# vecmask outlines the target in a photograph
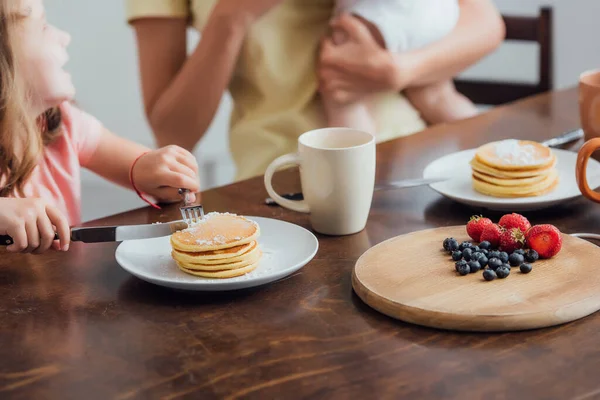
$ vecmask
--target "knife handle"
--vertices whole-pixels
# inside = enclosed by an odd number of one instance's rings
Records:
[[[566,132],[556,137],[543,142],[543,144],[549,147],[556,147],[564,145],[568,143],[573,142],[579,140],[584,137],[584,133],[582,129],[574,129],[576,130]]]
[[[303,194],[304,193],[299,192],[297,193],[293,193],[283,194],[280,196],[286,199],[296,201],[304,199]],[[278,206],[278,205],[273,199],[269,198],[265,199],[265,204],[269,206]]]
[[[9,246],[13,244],[14,243],[13,238],[7,235],[0,235],[0,246]]]
[[[0,246],[9,246],[15,243],[12,237],[8,235],[0,235]],[[56,232],[55,234],[55,239],[53,240],[59,240],[58,234]]]

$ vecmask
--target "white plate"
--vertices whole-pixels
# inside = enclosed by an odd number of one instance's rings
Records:
[[[200,291],[221,291],[241,289],[262,285],[278,280],[295,272],[308,263],[315,255],[318,249],[318,240],[311,232],[299,226],[286,222],[273,219],[258,217],[246,217],[259,224],[261,232],[258,242],[263,254],[259,266],[253,271],[243,276],[226,279],[209,279],[193,276],[180,271],[171,257],[170,236],[157,238],[122,242],[116,250],[116,260],[126,271],[139,278],[151,283],[172,288]]]
[[[450,180],[433,184],[429,186],[444,196],[467,205],[501,211],[512,211],[516,212],[536,210],[551,207],[579,197],[581,193],[576,182],[576,167],[577,153],[559,149],[552,149],[557,158],[557,167],[560,178],[560,182],[555,190],[543,196],[520,198],[496,198],[476,192],[472,187],[472,178],[470,162],[476,153],[476,149],[472,149],[455,153],[439,158],[428,165],[423,172],[423,178],[453,177]],[[600,163],[593,159],[589,159],[587,174],[590,187],[595,188],[600,187]]]

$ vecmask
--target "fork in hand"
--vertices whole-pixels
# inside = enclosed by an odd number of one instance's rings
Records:
[[[189,205],[189,189],[179,188],[178,193],[184,197],[184,206],[180,207],[180,211],[184,222],[186,222],[189,226],[200,221],[200,220],[204,218],[204,211],[202,205]]]

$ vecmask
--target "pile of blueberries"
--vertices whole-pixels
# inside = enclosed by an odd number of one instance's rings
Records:
[[[443,249],[451,255],[452,259],[455,263],[455,268],[459,275],[463,276],[483,270],[483,276],[486,281],[491,281],[497,278],[503,279],[509,276],[512,267],[519,267],[520,271],[526,274],[532,271],[532,264],[540,258],[538,254],[534,249],[526,250],[520,249],[514,250],[510,255],[506,252],[493,249],[490,242],[484,241],[476,245],[468,241],[463,242],[459,244],[457,240],[453,238],[446,238],[443,242]]]

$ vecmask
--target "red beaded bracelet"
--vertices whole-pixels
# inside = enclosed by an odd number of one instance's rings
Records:
[[[131,166],[129,173],[129,177],[132,187],[138,196],[147,203],[151,206],[157,209],[161,209],[161,207],[148,200],[138,189],[135,184],[133,178],[133,171],[134,167],[138,161],[141,157],[148,153],[149,152],[145,152],[138,156],[134,161]]]

